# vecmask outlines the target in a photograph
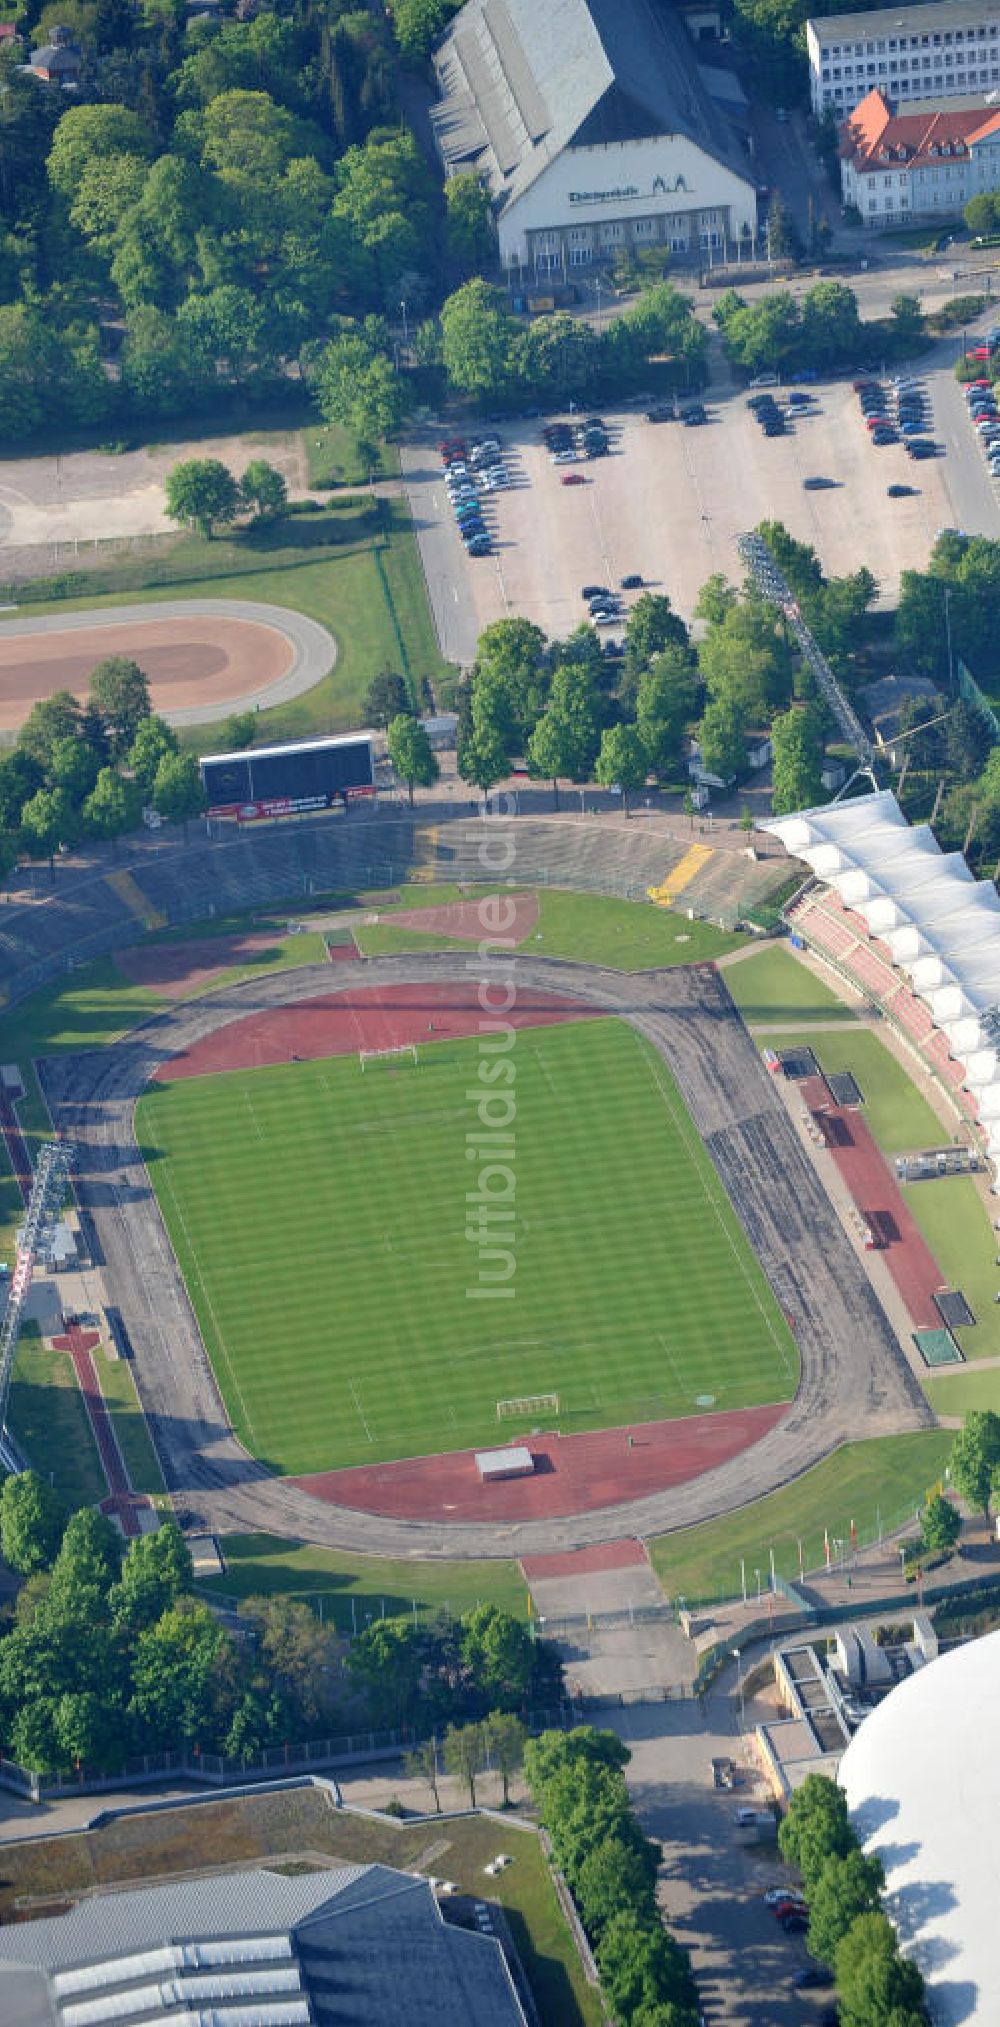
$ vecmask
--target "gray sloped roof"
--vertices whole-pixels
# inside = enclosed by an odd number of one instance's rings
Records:
[[[0,1941],[0,2027],[54,2027],[60,2018],[49,1974],[87,1965],[101,1966],[170,1944],[290,1936],[318,2027],[523,2027],[524,2018],[499,1945],[490,1938],[458,1929],[444,1922],[427,1881],[381,1866],[342,1867],[293,1877],[261,1870],[234,1872],[162,1886],[107,1893],[85,1899],[63,1915],[4,1928]]]
[[[442,99],[431,111],[439,146],[448,168],[474,167],[488,174],[494,197],[507,209],[566,148],[594,146],[676,133],[685,135],[735,172],[750,179],[750,168],[734,133],[710,97],[699,72],[696,51],[679,16],[653,0],[467,0],[434,55]]]

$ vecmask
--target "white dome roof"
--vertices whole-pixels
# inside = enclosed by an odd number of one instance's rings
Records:
[[[924,1971],[933,2020],[949,2027],[1000,2022],[1000,1637],[998,1631],[939,1658],[897,1687],[859,1728],[840,1765],[840,1777],[857,1830],[867,1849],[881,1856],[887,1879],[887,1907],[899,1929],[901,1944]]]

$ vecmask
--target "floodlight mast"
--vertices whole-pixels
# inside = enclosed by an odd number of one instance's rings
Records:
[[[759,593],[768,602],[779,607],[792,629],[804,658],[815,676],[819,688],[846,740],[856,753],[861,769],[870,773],[874,784],[875,749],[806,624],[789,585],[762,536],[755,531],[739,536],[737,547]]]
[[[21,1461],[7,1429],[7,1414],[12,1367],[24,1307],[31,1284],[37,1253],[46,1234],[57,1220],[64,1202],[67,1182],[75,1150],[70,1142],[62,1139],[43,1144],[38,1152],[30,1196],[20,1239],[6,1307],[0,1329],[0,1462],[8,1468],[21,1469]]]

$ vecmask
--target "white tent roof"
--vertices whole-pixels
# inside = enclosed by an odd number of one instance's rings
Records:
[[[775,835],[865,921],[871,932],[885,939],[893,957],[948,1038],[950,1048],[976,1085],[992,1156],[1000,1160],[1000,1073],[995,1046],[1000,1042],[1000,898],[991,882],[976,882],[961,853],[942,854],[928,826],[910,827],[890,790],[777,818],[761,826]]]
[[[886,1870],[888,1909],[898,1926],[902,1946],[920,1965],[928,1984],[931,2017],[943,2027],[1000,2021],[1000,1956],[995,1943],[1000,1882],[1000,1633],[991,1633],[937,1659],[895,1688],[860,1727],[842,1760],[839,1775],[857,1830],[869,1850],[879,1854]]]

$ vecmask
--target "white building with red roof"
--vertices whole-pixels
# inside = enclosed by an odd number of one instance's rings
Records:
[[[895,111],[894,103],[876,88],[860,101],[841,128],[840,149],[843,202],[856,207],[865,225],[879,227],[916,217],[954,217],[975,194],[1000,188],[1000,97],[966,96],[907,105],[904,111]]]

